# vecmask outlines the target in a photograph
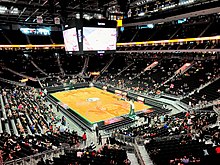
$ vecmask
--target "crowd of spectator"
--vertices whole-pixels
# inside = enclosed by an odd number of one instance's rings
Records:
[[[180,95],[184,97],[182,101],[193,106],[199,104],[203,104],[219,98],[219,63],[218,55],[196,54],[184,53],[184,56],[202,56],[198,59],[191,58],[177,57],[173,58],[175,53],[135,53],[115,55],[97,56],[92,57],[65,55],[64,50],[55,51],[51,51],[33,52],[29,54],[25,54],[21,52],[6,51],[1,53],[0,64],[0,77],[18,81],[23,77],[33,81],[36,78],[42,78],[40,81],[43,88],[50,87],[73,84],[87,81],[83,78],[83,74],[90,75],[89,73],[101,71],[108,63],[112,58],[113,61],[107,69],[100,76],[98,81],[120,88],[145,94],[158,95],[165,93],[175,95]],[[30,87],[1,88],[0,97],[0,164],[4,161],[8,161],[29,156],[49,150],[55,150],[65,144],[76,147],[81,143],[89,147],[68,152],[58,158],[54,158],[53,164],[113,164],[127,165],[131,164],[124,149],[119,145],[106,143],[102,145],[102,138],[101,134],[97,134],[97,141],[102,147],[96,150],[94,143],[88,145],[86,132],[80,137],[75,130],[69,129],[69,124],[64,116],[60,116],[55,113],[52,104],[48,104],[46,96],[48,91],[43,91]],[[214,112],[198,113],[189,110],[188,112],[171,115],[165,113],[155,114],[147,114],[143,116],[144,120],[139,125],[117,130],[116,133],[135,138],[141,139],[144,143],[146,150],[149,154],[153,162],[157,165],[195,164],[207,165],[207,163],[214,164],[214,161],[220,161],[219,157],[220,151],[220,131],[218,127],[212,127],[209,125],[216,122],[218,116]],[[219,35],[219,16],[215,14],[207,17],[195,18],[188,18],[186,22],[181,24],[166,23],[154,26],[152,29],[148,28],[127,28],[123,31],[119,31],[118,41],[122,42],[160,40],[166,40],[180,38],[212,36]],[[61,32],[52,32],[51,36],[26,36],[19,31],[2,30],[0,34],[0,43],[5,44],[42,44],[63,43]],[[141,50],[170,50],[193,49],[214,49],[220,47],[218,42],[214,41],[206,41],[202,42],[191,42],[168,45],[155,45],[124,47],[118,47],[118,51]],[[187,71],[175,75],[175,72],[186,63],[193,65]],[[154,67],[146,68],[154,62],[158,63]],[[203,86],[210,83],[206,88],[195,90]],[[207,59],[206,56],[212,56],[212,59]],[[14,36],[21,38],[19,42]],[[195,89],[193,94],[186,96]],[[170,56],[166,59],[164,56]],[[42,160],[40,163],[45,164]]]
[[[72,130],[68,127],[65,116],[60,117],[55,113],[51,104],[47,104],[44,93],[34,88],[26,87],[16,87],[11,89],[2,89],[1,94],[2,99],[1,102],[1,124],[2,128],[1,139],[1,146],[3,158],[4,161],[15,159],[38,153],[50,149],[55,149],[65,143],[67,143],[71,145],[75,145],[80,142],[82,136],[78,136],[76,131]]]
[[[182,112],[177,114],[172,115],[166,114],[153,114],[155,115],[149,114],[143,116],[144,120],[138,125],[134,127],[125,128],[117,131],[118,133],[133,137],[140,137],[149,141],[149,139],[154,138],[158,138],[166,136],[182,135],[186,135],[190,133],[202,133],[197,129],[203,129],[201,128],[206,127],[210,124],[212,124],[216,122],[217,118],[217,114],[213,112],[214,113],[198,113],[188,112],[186,113]],[[196,132],[194,131],[197,130]]]
[[[119,164],[124,165],[130,165],[131,163],[127,156],[126,152],[123,148],[116,144],[108,144],[106,143],[103,145],[97,150],[86,148],[88,149],[79,149],[68,152],[64,155],[59,158],[54,158],[54,165],[65,164],[63,165],[72,164],[80,164],[84,165],[88,164],[97,165],[95,164],[106,165],[106,164],[113,165]]]
[[[175,54],[171,53],[133,53],[128,55],[124,54],[115,56],[113,61],[106,71],[100,75],[98,81],[109,83],[117,87],[144,93],[149,94],[168,93],[168,94],[185,96],[195,89],[219,77],[219,67],[217,55],[207,54],[201,54],[193,53],[193,55],[186,53]],[[91,56],[88,60],[88,66],[85,67],[84,73],[80,76],[83,67],[83,62],[85,62],[85,58],[80,56],[69,56],[71,55],[63,56],[61,52],[57,55],[56,56],[53,51],[47,53],[43,52],[41,56],[36,53],[27,56],[14,53],[8,53],[8,55],[1,59],[1,65],[2,69],[0,73],[2,77],[11,80],[19,81],[20,79],[21,73],[28,78],[39,78],[44,88],[45,87],[56,86],[87,81],[96,77],[87,76],[87,80],[83,75],[88,73],[101,71],[112,57],[112,55],[108,55],[100,57],[98,56]],[[192,66],[184,73],[175,75],[175,72],[186,63],[191,63]],[[58,55],[59,57],[61,66],[65,72],[65,74],[61,73],[58,66]],[[31,86],[35,85],[39,87],[38,82],[28,81],[26,83]],[[152,68],[145,69],[154,62],[159,62],[156,66]],[[33,61],[39,68],[34,67],[30,61]],[[171,80],[164,84],[172,76],[175,76]],[[74,66],[70,61],[71,58],[73,60]],[[18,72],[16,74],[12,73],[14,71]],[[47,76],[41,72],[46,72]],[[199,97],[196,102],[201,100]],[[49,63],[53,63],[54,64],[46,65]],[[10,65],[12,61],[14,65]],[[16,60],[11,61],[12,58]],[[79,62],[74,63],[75,60]],[[95,64],[94,66],[90,64]]]
[[[145,116],[145,121],[138,126],[117,130],[117,133],[122,134],[126,136],[134,137],[138,138],[138,141],[144,141],[144,145],[152,160],[156,165],[164,165],[168,164],[172,165],[177,164],[195,164],[204,165],[210,161],[214,164],[214,160],[215,161],[219,160],[218,149],[220,145],[220,137],[219,135],[220,131],[218,126],[211,126],[216,123],[218,115],[214,111],[212,112],[197,113],[192,111],[187,112],[183,112],[169,116],[171,115],[164,115],[166,114],[152,116],[148,115]]]
[[[178,23],[178,21],[166,22],[162,24],[156,24],[151,28],[145,25],[143,26],[133,26],[125,27],[124,30],[120,31],[119,32],[118,42],[123,42],[121,43],[130,42],[152,41],[159,40],[164,40],[179,39],[188,38],[205,37],[214,36],[219,34],[219,29],[218,31],[219,23],[219,15],[217,14],[212,14],[214,15],[205,16],[201,16],[190,18],[186,18],[182,23]],[[195,43],[194,48],[198,48],[196,42]],[[149,48],[144,46],[144,50]],[[172,47],[172,44],[168,46]],[[143,50],[140,46],[139,48]],[[153,45],[153,47],[157,47],[155,46]],[[161,49],[157,49],[155,50],[159,50]],[[188,42],[187,45],[189,44]],[[156,49],[151,49],[154,50]]]
[[[94,143],[88,144],[86,143],[87,139],[86,133],[79,136],[76,131],[75,131],[70,128],[65,116],[60,116],[55,113],[56,109],[51,104],[47,102],[46,94],[42,91],[38,89],[30,87],[14,87],[12,88],[2,88],[0,98],[1,107],[0,105],[1,128],[2,132],[0,134],[1,138],[0,142],[1,160],[5,162],[16,159],[22,158],[49,150],[55,150],[67,144],[71,147],[76,148],[72,150],[77,155],[65,153],[65,155],[48,160],[50,163],[57,164],[69,164],[68,162],[83,164],[91,163],[92,164],[120,164],[129,165],[130,161],[127,157],[125,150],[120,147],[120,144],[114,144],[107,138],[107,142],[102,145],[102,137],[100,133],[98,135],[98,144],[103,146],[96,151],[96,145]],[[46,164],[43,159],[37,164]],[[69,161],[65,158],[69,157]],[[81,148],[81,143],[84,148]]]
[[[85,79],[84,79],[80,77],[75,75],[76,76],[72,75],[73,76],[67,76],[63,75],[65,76],[60,75],[56,76],[57,75],[51,75],[50,77],[42,79],[43,80],[40,80],[41,83],[43,88],[52,87],[65,86],[78,83],[85,82]]]
[[[133,57],[128,56],[124,59],[120,58],[115,59],[120,61],[121,65],[113,65],[119,63],[117,62],[113,63],[109,68],[107,73],[105,73],[100,77],[99,81],[104,84],[111,85],[115,87],[129,91],[133,91],[139,93],[157,96],[159,96],[162,94],[169,94],[180,97],[184,98],[182,101],[188,105],[189,105],[189,101],[191,102],[190,106],[194,106],[202,101],[210,101],[218,98],[219,94],[219,86],[217,85],[219,82],[219,67],[218,58],[208,59],[205,57],[200,59],[180,58],[164,59],[160,59],[156,56],[151,58],[143,54],[139,59],[135,54],[131,56]],[[176,73],[180,68],[188,63],[190,66],[184,70],[178,73]],[[155,63],[159,63],[152,68],[145,69],[149,66]],[[205,88],[201,90],[196,90],[199,88]],[[193,90],[195,94],[192,95]],[[207,87],[206,84],[210,84]]]

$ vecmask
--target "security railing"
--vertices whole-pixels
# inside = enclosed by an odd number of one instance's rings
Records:
[[[139,165],[145,165],[145,163],[142,157],[137,145],[138,145],[134,137],[124,135],[117,133],[112,133],[112,137],[116,137],[114,138],[120,141],[125,142],[126,142],[126,146],[121,146],[129,152],[130,151],[134,153],[137,159]]]
[[[23,83],[19,82],[6,79],[0,77],[0,81],[2,81],[2,82],[14,85],[21,86],[25,86],[26,84],[27,83]]]
[[[121,134],[117,133],[112,133],[112,137],[114,137],[118,140],[129,143],[135,143],[135,137],[133,137]]]
[[[21,158],[14,160],[4,162],[3,165],[37,165],[38,162],[43,158],[44,160],[48,159],[52,160],[54,156],[55,157],[58,157],[59,155],[64,153],[64,149],[66,148],[63,147],[59,147],[61,148],[58,148],[54,150],[48,150],[41,153],[40,153],[33,155],[27,157]]]
[[[146,165],[145,161],[144,161],[138,148],[137,142],[135,140],[134,147],[135,155],[136,155],[139,165]]]
[[[219,105],[220,103],[220,98],[218,98],[218,99],[207,102],[201,103],[198,104],[193,107],[194,110],[202,109],[208,107],[216,105]]]

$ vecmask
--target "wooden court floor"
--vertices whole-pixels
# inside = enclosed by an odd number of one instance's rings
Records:
[[[127,114],[129,113],[130,107],[129,103],[125,101],[121,100],[120,101],[121,96],[93,87],[89,88],[84,88],[73,90],[58,92],[51,94],[54,97],[64,104],[65,104],[79,115],[91,123],[95,123],[100,121],[104,121],[110,119]],[[135,112],[149,109],[151,107],[141,103],[137,102],[134,103],[135,107]]]

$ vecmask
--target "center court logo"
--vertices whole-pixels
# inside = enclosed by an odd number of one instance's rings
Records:
[[[88,98],[87,100],[88,102],[92,102],[99,101],[101,99],[97,98]]]

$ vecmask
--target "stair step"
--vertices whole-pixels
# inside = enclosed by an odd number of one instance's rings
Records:
[[[131,165],[138,165],[139,164],[137,159],[134,153],[127,153],[128,158],[131,162]]]
[[[142,146],[138,145],[138,148],[143,159],[146,165],[154,165],[147,152],[144,146]]]

